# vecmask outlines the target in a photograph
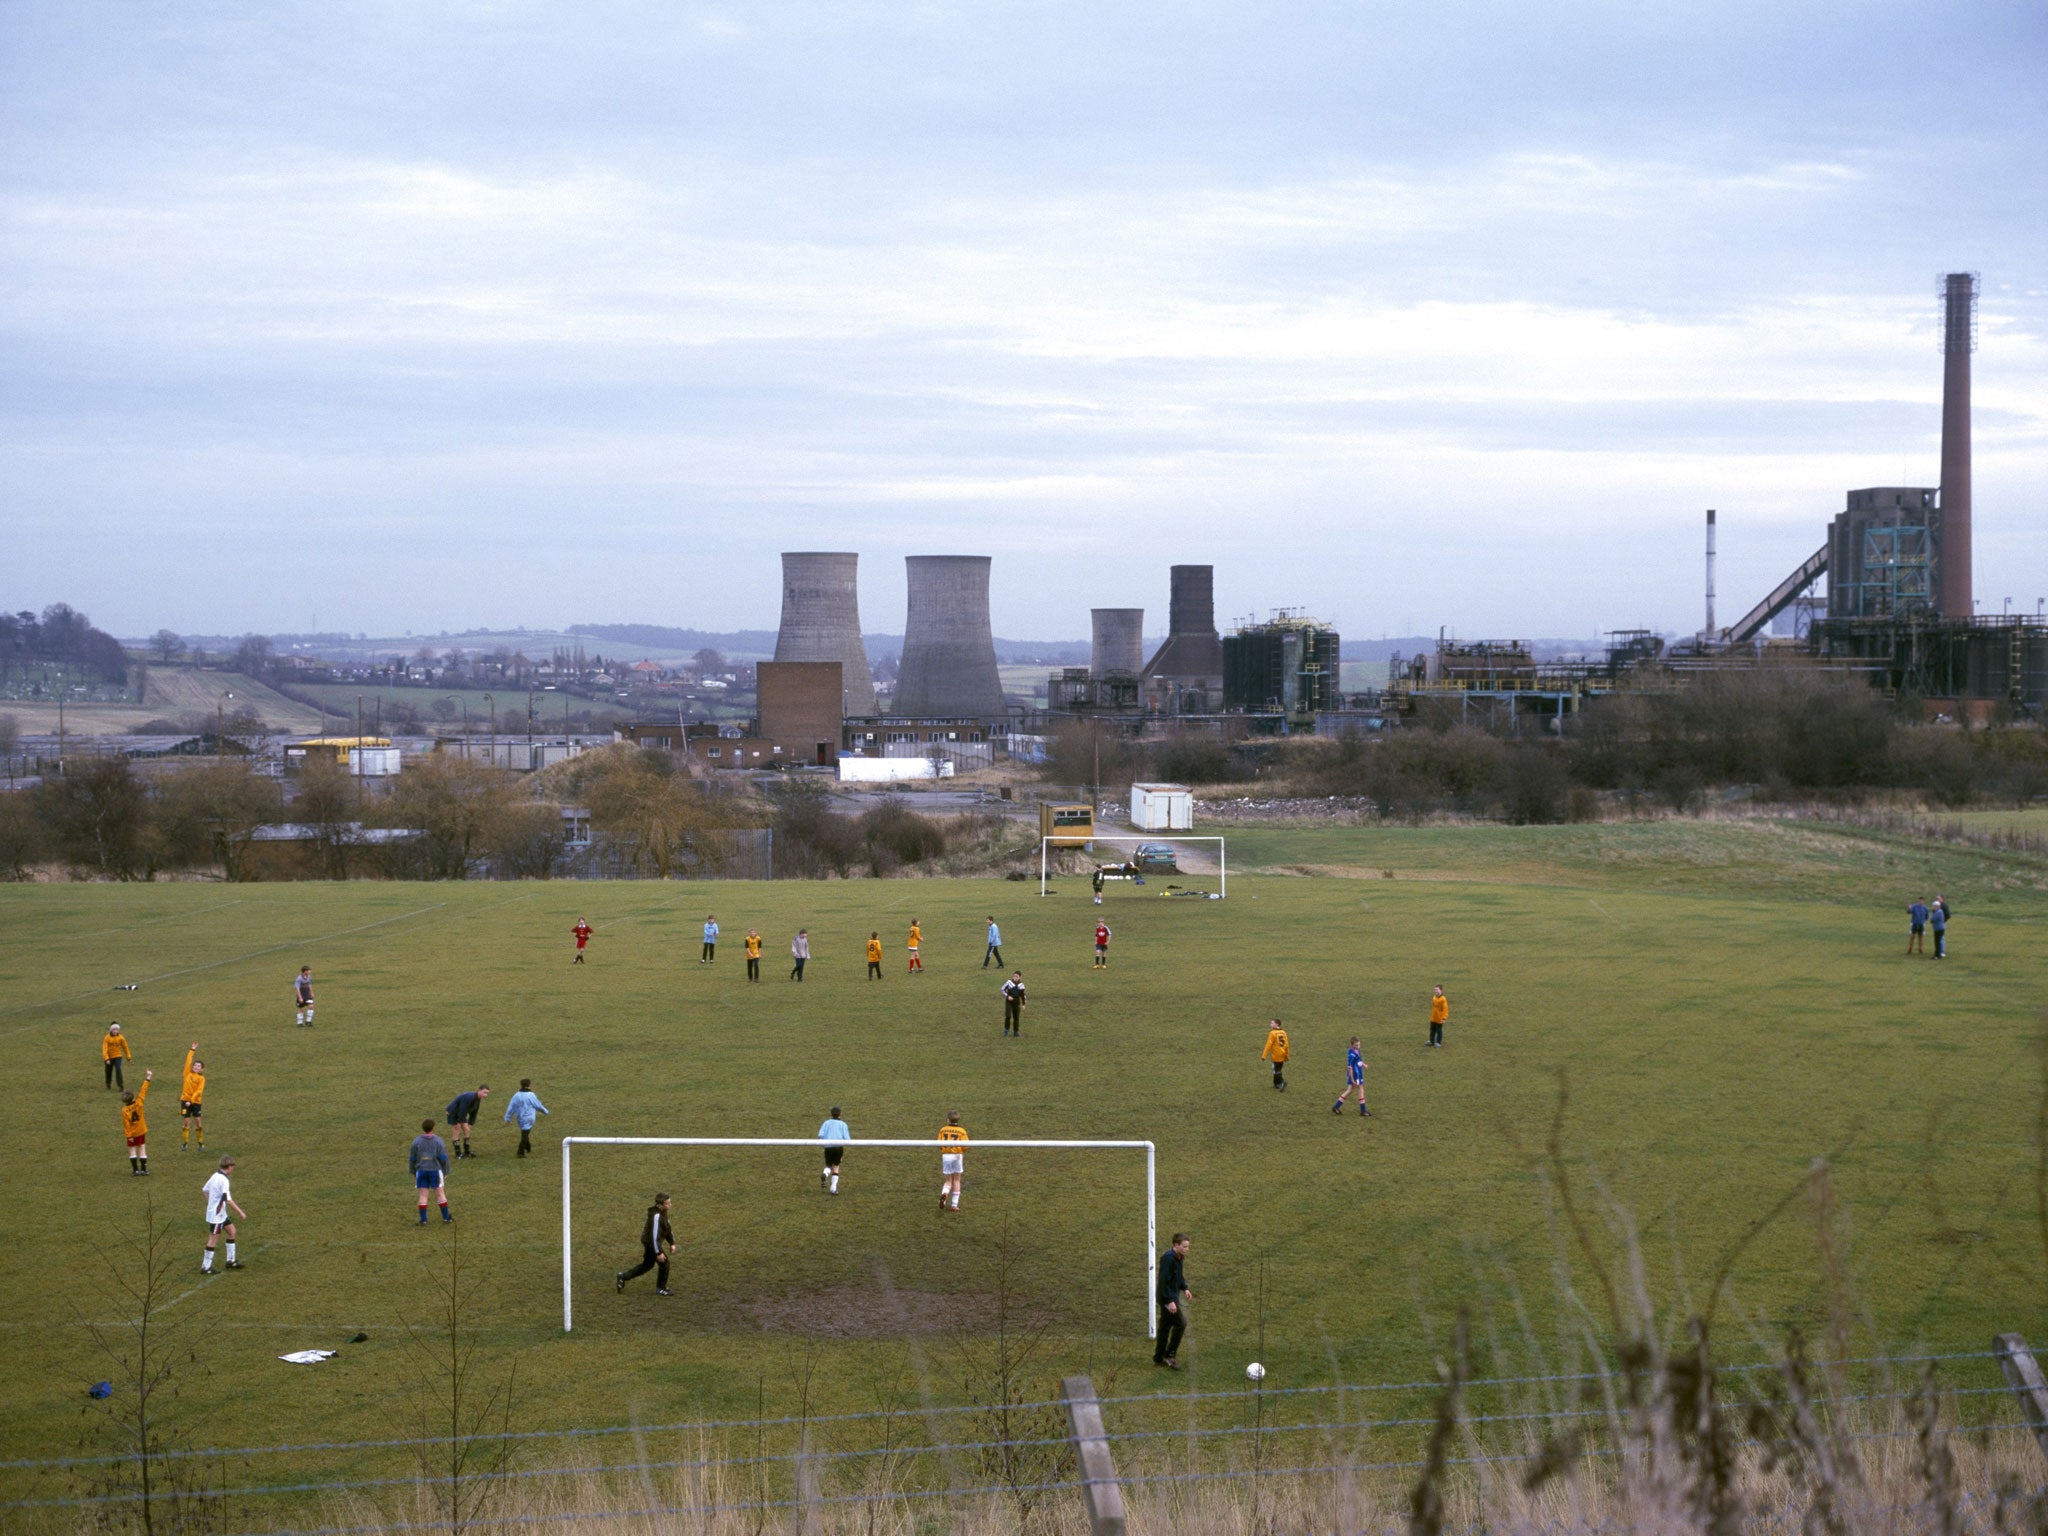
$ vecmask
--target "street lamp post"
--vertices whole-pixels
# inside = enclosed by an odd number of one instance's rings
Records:
[[[495,707],[493,695],[487,691],[484,696],[490,713],[487,761],[493,768],[497,766],[495,756]]]

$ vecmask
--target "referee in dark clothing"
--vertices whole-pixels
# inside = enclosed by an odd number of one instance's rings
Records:
[[[1184,1260],[1191,1242],[1184,1233],[1175,1233],[1170,1248],[1160,1259],[1156,1292],[1158,1307],[1157,1343],[1153,1357],[1155,1365],[1178,1370],[1177,1351],[1186,1329],[1185,1303],[1193,1297],[1186,1283]]]
[[[642,1232],[643,1260],[636,1268],[616,1273],[615,1290],[622,1293],[627,1281],[653,1269],[657,1271],[657,1295],[670,1296],[669,1271],[675,1243],[670,1213],[671,1197],[666,1193],[658,1193],[648,1210]]]

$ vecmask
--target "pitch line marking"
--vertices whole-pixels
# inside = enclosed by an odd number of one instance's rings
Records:
[[[196,916],[247,902],[250,898],[238,898],[233,900],[216,903],[186,912],[165,914],[159,917],[140,920],[134,923],[68,936],[72,938],[91,938],[130,930],[144,926]]]
[[[145,978],[137,985],[145,985],[239,963],[268,954],[300,946],[318,944],[412,918],[447,907],[448,903],[442,902],[353,927],[306,939],[288,941],[212,962],[176,969]],[[108,992],[108,987],[96,987],[60,998],[23,1004],[5,1011],[4,1016],[51,1008]],[[42,1026],[32,1023],[5,1032],[4,1038]]]

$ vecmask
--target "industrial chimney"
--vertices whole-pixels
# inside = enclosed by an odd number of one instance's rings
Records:
[[[1143,608],[1097,608],[1091,610],[1092,623],[1091,676],[1100,679],[1111,673],[1138,674],[1143,668],[1142,632],[1144,612]]]
[[[1938,608],[1944,618],[1966,619],[1973,615],[1971,472],[1971,356],[1976,340],[1977,274],[1949,273],[1941,280],[1944,305],[1944,380],[1940,468],[1938,568],[1939,572]]]
[[[872,716],[876,709],[875,689],[861,633],[857,601],[857,554],[842,552],[782,553],[783,585],[781,616],[774,658],[778,662],[841,662],[845,715]]]
[[[1221,690],[1223,667],[1222,645],[1214,621],[1213,567],[1206,565],[1174,565],[1171,570],[1169,637],[1145,668],[1145,676],[1171,679],[1184,685]]]
[[[912,556],[906,558],[908,597],[904,644],[892,713],[901,716],[997,716],[1005,710],[993,641],[990,614],[990,556]]]
[[[1706,509],[1705,590],[1705,627],[1702,636],[1709,645],[1718,640],[1715,609],[1715,559],[1716,513],[1714,509]]]

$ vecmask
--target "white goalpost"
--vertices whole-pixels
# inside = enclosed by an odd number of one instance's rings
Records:
[[[761,1147],[802,1148],[817,1152],[830,1148],[911,1148],[979,1153],[999,1150],[1038,1149],[1142,1151],[1145,1159],[1145,1313],[1148,1337],[1156,1337],[1157,1321],[1153,1304],[1157,1275],[1156,1235],[1156,1148],[1150,1140],[974,1140],[965,1144],[928,1139],[853,1138],[827,1141],[818,1138],[569,1136],[562,1139],[562,1279],[564,1332],[573,1331],[572,1211],[572,1147],[577,1146]]]
[[[1048,895],[1049,875],[1049,854],[1055,848],[1073,851],[1085,851],[1086,846],[1098,843],[1135,846],[1155,843],[1178,844],[1215,844],[1217,853],[1218,899],[1227,899],[1227,857],[1226,838],[1220,835],[1154,834],[1134,834],[1092,832],[1083,840],[1073,834],[1041,836],[1041,896]],[[1172,872],[1158,871],[1161,876]]]

